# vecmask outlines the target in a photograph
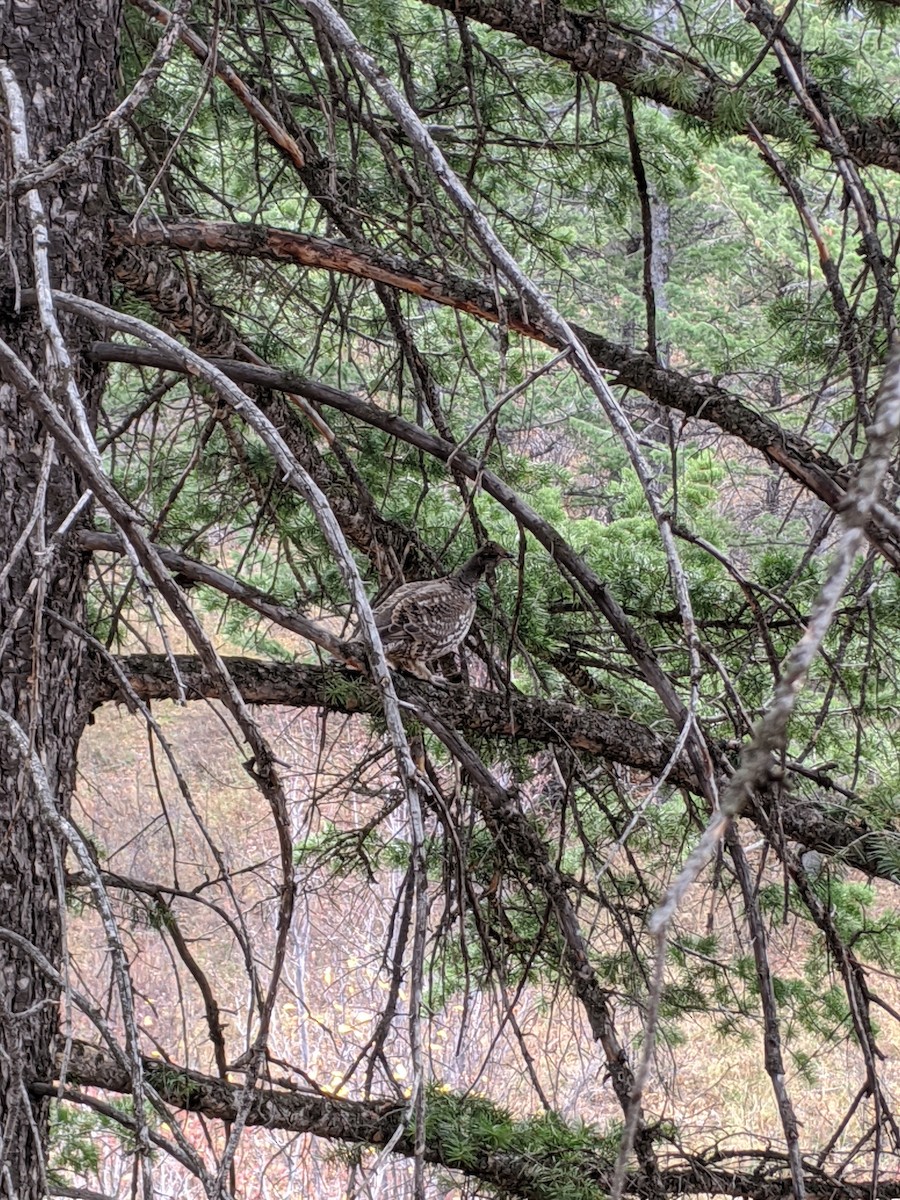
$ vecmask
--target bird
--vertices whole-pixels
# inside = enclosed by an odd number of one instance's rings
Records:
[[[431,671],[428,664],[454,652],[465,639],[475,615],[477,587],[485,571],[504,561],[511,561],[513,556],[497,543],[488,540],[464,563],[450,574],[437,580],[418,581],[403,584],[372,610],[388,661],[391,666],[431,683],[445,683],[444,677]]]

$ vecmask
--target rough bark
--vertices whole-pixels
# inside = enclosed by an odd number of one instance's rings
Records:
[[[617,86],[640,98],[659,103],[721,128],[725,106],[733,91],[728,84],[677,50],[642,40],[637,33],[597,13],[578,13],[567,8],[558,0],[421,0],[426,3],[508,33],[523,43],[568,64],[573,69]],[[900,125],[892,118],[859,119],[843,130],[849,149],[859,164],[880,166],[892,171],[900,171]],[[748,121],[762,133],[779,136],[779,127],[765,111],[774,101],[769,97],[749,105]],[[778,92],[785,111],[804,119],[791,94],[785,89]],[[675,91],[667,82],[677,75],[683,85]],[[783,81],[775,78],[776,89],[783,89]]]
[[[81,641],[52,621],[48,610],[56,610],[77,623],[83,615],[85,556],[65,543],[45,574],[45,589],[31,587],[43,542],[59,525],[82,490],[72,469],[62,460],[50,467],[45,506],[38,503],[42,465],[49,449],[44,432],[23,398],[0,382],[0,565],[9,570],[0,590],[0,634],[6,641],[0,677],[0,706],[29,731],[62,806],[66,808],[73,785],[77,742],[87,714],[82,702],[83,652]],[[42,0],[39,4],[15,1],[0,8],[0,52],[19,83],[26,108],[30,153],[36,164],[45,161],[82,134],[113,105],[116,76],[119,0]],[[23,1085],[52,1071],[57,1026],[56,989],[9,945],[0,943],[0,1159],[0,1194],[22,1200],[43,1195],[42,1174],[46,1154],[48,1100],[33,1100],[29,1106]],[[37,946],[52,963],[59,960],[60,934],[55,863],[61,854],[45,825],[27,772],[5,735],[0,738],[0,926],[9,927]],[[83,294],[106,298],[104,258],[105,156],[95,155],[64,180],[41,192],[46,211],[51,214],[50,265],[53,282]],[[9,251],[0,262],[0,336],[41,377],[45,371],[45,351],[37,314],[14,312],[15,289],[31,287],[30,234],[19,206],[5,208],[0,241]],[[83,355],[85,332],[71,318],[60,323],[76,361],[77,382],[93,415],[103,372]]]
[[[246,1119],[247,1125],[315,1135],[332,1140],[379,1147],[392,1140],[393,1152],[410,1158],[414,1152],[414,1133],[406,1126],[394,1142],[404,1107],[388,1097],[361,1101],[273,1086],[255,1089]],[[500,1149],[488,1142],[477,1144],[467,1137],[465,1160],[460,1160],[454,1140],[442,1138],[440,1126],[428,1131],[425,1153],[427,1162],[457,1171],[509,1195],[541,1200],[575,1174],[602,1194],[610,1190],[613,1165],[598,1154],[560,1155],[560,1174],[554,1179],[554,1164],[538,1156],[511,1149]],[[790,1179],[777,1155],[748,1154],[739,1169],[695,1159],[682,1168],[662,1172],[661,1180],[668,1195],[723,1195],[758,1200],[779,1200],[790,1193]],[[234,1120],[240,1097],[240,1085],[146,1058],[144,1065],[147,1077],[165,1101],[173,1107],[216,1120]],[[130,1086],[128,1072],[91,1047],[78,1048],[68,1078],[79,1085],[127,1094]],[[810,1170],[806,1182],[807,1194],[835,1200],[864,1200],[872,1194],[870,1185],[837,1178],[819,1170]],[[626,1175],[624,1192],[629,1195],[646,1196],[644,1178],[638,1173]],[[880,1181],[877,1194],[884,1200],[895,1200],[900,1194],[900,1183],[890,1180]],[[45,1083],[40,1091],[51,1091]]]
[[[632,719],[557,701],[453,685],[436,686],[395,673],[396,694],[415,709],[436,712],[447,726],[463,731],[467,736],[571,750],[582,756],[599,758],[656,778],[674,754],[675,738],[657,733]],[[840,857],[845,863],[873,876],[896,880],[878,851],[879,839],[894,840],[896,829],[872,829],[860,818],[850,819],[825,799],[822,804],[774,793],[755,794],[742,814],[765,831],[776,819],[784,837],[822,854]],[[244,699],[251,704],[311,707],[348,714],[377,715],[382,711],[376,691],[362,675],[336,667],[321,667],[231,657],[224,660]],[[177,690],[169,661],[163,655],[124,655],[115,660],[137,697],[146,702],[176,698]],[[188,699],[215,698],[219,692],[196,657],[175,655]],[[109,662],[95,662],[90,694],[93,707],[110,702],[129,702],[119,679]],[[686,755],[672,764],[669,781],[701,796]],[[817,781],[825,796],[832,786],[824,775]],[[720,758],[725,756],[730,748],[712,743]]]
[[[431,707],[447,723],[476,736],[566,747],[606,758],[652,775],[661,771],[674,749],[674,740],[655,734],[638,722],[595,710],[514,694],[507,695],[456,685],[435,685],[395,673],[398,695],[413,704]],[[246,701],[256,704],[315,707],[351,714],[379,715],[381,707],[376,691],[363,675],[337,667],[322,667],[230,657],[225,660]],[[121,656],[116,660],[139,698],[146,701],[176,698],[175,682],[166,656],[137,654]],[[215,687],[194,655],[175,655],[189,699],[216,696]],[[94,705],[127,699],[111,666],[98,663],[92,692]],[[674,767],[673,782],[697,787],[686,761]]]

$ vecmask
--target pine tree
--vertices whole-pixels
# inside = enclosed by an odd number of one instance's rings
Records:
[[[891,1028],[897,1009],[897,610],[895,232],[898,156],[894,8],[771,10],[764,0],[674,12],[529,0],[365,0],[340,15],[324,0],[223,9],[134,0],[129,5],[10,6],[0,22],[5,208],[0,386],[7,513],[0,576],[0,801],[7,848],[0,917],[0,1195],[23,1200],[70,1187],[198,1195],[328,1193],[335,1185],[424,1196],[441,1181],[537,1200],[624,1194],[894,1195]],[[370,611],[402,582],[447,575],[488,540],[506,546],[515,563],[484,579],[473,631],[435,684],[389,668]],[[847,1065],[827,1104],[817,1092],[840,1051]]]

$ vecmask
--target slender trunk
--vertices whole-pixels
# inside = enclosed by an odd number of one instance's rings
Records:
[[[38,587],[34,583],[43,545],[63,520],[82,488],[66,461],[59,461],[25,399],[0,381],[0,572],[7,572],[0,586],[0,706],[28,732],[62,807],[67,810],[73,784],[77,743],[85,721],[82,693],[83,648],[79,639],[52,619],[54,611],[77,623],[83,618],[86,557],[65,543]],[[39,165],[86,131],[111,107],[115,90],[120,0],[0,0],[0,56],[14,73],[25,100],[31,158]],[[29,1200],[45,1194],[44,1170],[47,1154],[47,1102],[30,1096],[30,1081],[52,1079],[58,1036],[58,991],[25,954],[0,939],[0,1197]],[[27,772],[4,729],[0,734],[0,925],[25,938],[55,965],[60,963],[59,876],[64,848],[54,845]],[[59,182],[40,190],[50,228],[50,268],[53,285],[100,299],[108,297],[102,250],[105,238],[107,152],[101,149]],[[22,205],[0,207],[0,336],[41,380],[46,381],[44,340],[34,309],[15,314],[16,290],[32,287],[31,241]],[[91,414],[95,411],[103,378],[80,352],[91,332],[60,318],[76,367],[76,378]],[[8,154],[2,154],[3,172],[8,173]]]

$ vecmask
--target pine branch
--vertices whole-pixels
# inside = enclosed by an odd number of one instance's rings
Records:
[[[587,758],[600,758],[654,778],[669,760],[677,744],[673,737],[659,734],[636,720],[561,702],[510,693],[503,694],[457,685],[433,685],[396,672],[393,676],[398,697],[415,712],[438,712],[444,725],[463,731],[467,736],[543,748],[557,746]],[[742,814],[765,832],[776,819],[786,838],[827,856],[837,856],[844,862],[872,876],[898,881],[890,859],[878,852],[881,845],[900,836],[900,830],[871,828],[861,817],[847,818],[854,797],[841,792],[829,806],[830,780],[821,775],[813,781],[823,794],[822,803],[777,792],[777,815],[775,793],[756,792]],[[363,675],[334,666],[323,667],[226,656],[223,660],[246,703],[318,708],[347,714],[378,715],[381,707],[375,690]],[[176,698],[176,680],[165,655],[121,655],[115,660],[139,698],[145,702]],[[218,698],[220,690],[196,657],[175,655],[187,700]],[[95,660],[90,702],[93,709],[108,702],[128,703],[110,663]],[[670,770],[669,780],[694,794],[702,795],[685,755]],[[729,753],[730,746],[714,747],[722,757]]]
[[[473,1138],[474,1122],[465,1122],[466,1156],[454,1154],[454,1111],[465,1121],[466,1103],[451,1097],[433,1097],[429,1105],[425,1157],[429,1164],[452,1170],[497,1189],[501,1194],[539,1200],[570,1193],[576,1179],[582,1196],[585,1183],[596,1189],[597,1200],[610,1191],[612,1168],[599,1134],[595,1148],[573,1149],[571,1136],[563,1138],[556,1153],[549,1144],[541,1154],[534,1151],[534,1128],[522,1126],[522,1141],[530,1144],[530,1150],[515,1148],[515,1135],[507,1145],[498,1146],[488,1130],[481,1140]],[[245,1121],[248,1126],[303,1133],[360,1146],[382,1147],[396,1135],[399,1123],[402,1129],[393,1147],[394,1153],[411,1159],[415,1150],[414,1132],[403,1123],[404,1104],[391,1097],[351,1100],[321,1092],[294,1090],[286,1083],[254,1088]],[[761,1146],[732,1152],[716,1151],[706,1156],[678,1155],[677,1165],[662,1170],[661,1181],[668,1195],[721,1195],[757,1200],[772,1200],[790,1194],[791,1182],[784,1153]],[[143,1063],[146,1077],[161,1098],[173,1108],[221,1121],[235,1120],[242,1086],[173,1064],[147,1058]],[[126,1095],[131,1087],[126,1070],[93,1047],[78,1043],[68,1070],[62,1098],[89,1107],[99,1101],[76,1088],[95,1088]],[[805,1184],[807,1195],[835,1200],[870,1200],[871,1185],[837,1177],[810,1166],[806,1170]],[[880,1180],[878,1187],[879,1200],[898,1200],[900,1181]],[[641,1175],[630,1171],[625,1177],[625,1194],[642,1196],[645,1183]],[[58,1082],[36,1082],[30,1088],[37,1095],[59,1095]],[[103,1109],[128,1129],[133,1118],[128,1110]]]
[[[327,270],[380,283],[495,323],[499,318],[496,292],[480,283],[433,269],[428,263],[413,261],[357,243],[352,245],[314,235],[264,227],[195,220],[173,222],[141,221],[136,224],[116,222],[112,239],[118,246],[166,246],[194,252],[209,252],[292,262],[305,267]],[[573,323],[572,327],[602,369],[618,373],[615,383],[640,391],[654,401],[710,423],[761,452],[832,508],[840,506],[847,468],[803,438],[749,407],[737,394],[658,364],[648,355],[605,339],[602,335]],[[556,348],[560,341],[531,317],[513,297],[502,297],[504,319],[510,329]],[[900,560],[900,547],[895,547],[895,566]]]
[[[620,371],[615,382],[641,391],[656,401],[698,419],[709,421],[763,453],[837,513],[843,505],[847,469],[798,435],[782,429],[768,417],[754,412],[736,397],[714,384],[700,382],[657,365],[646,355],[618,347],[591,333],[576,331],[601,367]],[[422,449],[445,463],[451,457],[458,466],[465,460],[451,444],[408,421],[348,393],[286,371],[213,358],[213,363],[236,382],[301,394],[312,402],[335,408]],[[91,353],[100,362],[123,362],[169,370],[181,370],[176,357],[138,347],[95,342]],[[865,530],[868,538],[895,570],[900,569],[900,526],[883,507],[877,507]],[[472,460],[473,479],[481,475],[481,467]]]
[[[635,29],[624,34],[598,12],[586,14],[571,11],[558,0],[421,0],[426,3],[510,34],[521,42],[568,64],[571,68],[608,83],[636,97],[667,106],[716,127],[722,127],[722,115],[734,93],[731,85],[675,47],[661,47]],[[894,119],[861,119],[845,131],[847,147],[859,164],[880,166],[892,171],[900,171],[900,128]],[[761,133],[783,137],[785,118],[774,122],[770,112],[750,101],[745,134],[751,122]],[[785,114],[794,113],[803,120],[802,110],[785,89],[780,90]]]

